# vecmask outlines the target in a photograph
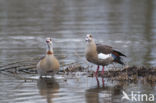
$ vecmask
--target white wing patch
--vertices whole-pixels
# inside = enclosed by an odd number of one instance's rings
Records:
[[[106,59],[113,56],[110,55],[112,54],[107,54],[99,53],[98,55],[98,59]]]

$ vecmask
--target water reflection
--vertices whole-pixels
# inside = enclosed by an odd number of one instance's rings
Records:
[[[153,25],[152,27],[153,23],[153,18],[152,20],[153,11],[153,7],[152,3],[153,5],[153,0],[149,0],[148,2],[147,0],[147,6],[145,14],[146,18],[145,16],[145,25],[146,23],[145,27],[144,36],[143,34],[145,42],[148,42],[149,44],[150,45],[145,45],[146,50],[145,51],[143,63],[144,64],[148,66],[150,66],[150,60],[151,62],[153,58],[151,54],[152,54],[152,50],[153,46],[152,43],[152,39],[154,35],[152,32]]]
[[[85,93],[87,103],[105,103],[103,102],[111,103],[115,103],[113,102],[118,103],[119,103],[122,101],[118,98],[120,98],[119,95],[121,95],[122,90],[123,86],[123,83],[118,82],[116,85],[112,86],[106,86],[108,85],[104,86],[102,86],[104,85],[100,86],[92,88],[86,90],[86,95]]]
[[[70,64],[72,62],[78,62],[85,66],[86,66],[84,52],[84,38],[87,33],[92,33],[97,42],[104,43],[112,46],[120,50],[127,55],[126,61],[130,66],[135,65],[156,66],[156,28],[156,0],[0,0],[0,58],[0,65],[6,64],[29,58],[39,57],[45,54],[45,46],[44,42],[46,37],[52,37],[54,40],[54,53],[62,65]],[[101,103],[107,101],[111,103],[120,101],[122,89],[129,91],[135,90],[144,91],[152,93],[155,93],[155,83],[149,84],[144,81],[120,85],[123,83],[108,85],[109,81],[101,79],[103,78],[93,79],[89,78],[86,80],[87,77],[81,78],[81,82],[71,79],[67,80],[68,85],[61,81],[60,87],[55,79],[40,79],[37,84],[38,88],[35,87],[36,83],[35,82],[29,83],[22,83],[22,87],[16,89],[12,88],[18,85],[19,81],[13,78],[5,77],[0,77],[0,90],[2,95],[7,94],[0,98],[7,102],[26,102],[27,100],[39,102],[43,100],[40,95],[49,102],[53,102],[54,98],[70,102],[73,100],[75,102],[85,102],[92,103],[90,102]],[[57,98],[57,94],[61,88],[60,94],[61,96]],[[105,97],[106,94],[110,94],[107,100]],[[33,95],[32,90],[37,90]],[[74,55],[77,53],[80,57]],[[87,93],[85,95],[81,94],[85,92]]]
[[[80,60],[72,54],[76,51],[84,60],[84,43],[82,41],[87,33],[92,33],[94,37],[99,41],[96,42],[102,42],[108,45],[111,45],[119,49],[129,57],[126,60],[129,65],[136,65],[155,66],[155,53],[156,49],[155,32],[155,8],[156,2],[153,0],[136,1],[134,0],[121,0],[117,1],[113,0],[109,1],[105,0],[101,1],[89,0],[80,1],[72,0],[64,0],[58,1],[48,0],[42,1],[34,0],[33,2],[29,0],[27,1],[23,1],[13,0],[15,1],[2,0],[0,3],[1,6],[0,11],[2,11],[0,14],[0,24],[2,28],[0,28],[1,43],[0,46],[0,55],[7,63],[11,59],[18,59],[27,57],[27,55],[34,56],[38,56],[44,53],[43,47],[45,47],[43,44],[44,39],[49,36],[59,41],[59,42],[56,41],[54,50],[58,53],[56,54],[63,64],[73,61],[77,61],[80,62]],[[62,60],[61,55],[67,56],[67,58]]]
[[[53,78],[40,78],[37,83],[37,84],[39,91],[40,95],[44,97],[45,99],[46,97],[47,103],[53,103],[53,98],[56,98],[57,96],[57,94],[59,90],[59,85],[55,79]]]

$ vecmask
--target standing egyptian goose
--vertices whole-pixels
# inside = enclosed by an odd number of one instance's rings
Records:
[[[52,39],[51,38],[47,38],[46,41],[47,45],[47,49],[45,57],[40,60],[37,65],[37,70],[39,75],[40,73],[40,77],[48,75],[52,75],[56,73],[59,69],[60,66],[58,61],[55,57],[53,51],[52,43]]]
[[[112,47],[105,45],[100,44],[96,44],[91,34],[87,34],[86,37],[86,43],[87,41],[86,48],[86,58],[88,61],[97,65],[96,76],[99,70],[99,66],[101,65],[102,67],[103,65],[102,74],[104,74],[104,66],[105,66],[114,62],[118,63],[122,65],[124,65],[123,60],[122,62],[121,56],[125,56],[126,57],[124,54],[118,51],[113,49]]]

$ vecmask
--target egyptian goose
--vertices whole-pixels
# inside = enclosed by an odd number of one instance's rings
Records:
[[[104,66],[105,66],[114,62],[118,63],[122,65],[124,65],[123,61],[122,60],[121,56],[125,56],[125,57],[127,56],[122,53],[118,51],[113,49],[112,47],[105,45],[100,44],[96,44],[91,34],[87,34],[85,39],[86,39],[87,44],[86,45],[86,59],[90,62],[97,65],[96,76],[99,70],[99,67],[100,65],[103,66],[102,72],[100,73],[104,74]]]
[[[40,73],[40,77],[48,75],[52,75],[56,73],[59,69],[60,66],[58,61],[55,57],[53,51],[52,43],[52,39],[51,38],[47,38],[46,40],[47,46],[47,51],[45,57],[40,60],[37,65],[37,71],[39,75]]]

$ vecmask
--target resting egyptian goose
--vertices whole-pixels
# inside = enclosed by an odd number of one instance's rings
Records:
[[[123,60],[122,62],[121,56],[125,56],[125,57],[127,56],[122,53],[118,51],[113,49],[112,47],[105,45],[100,44],[96,44],[91,34],[87,34],[86,37],[86,43],[87,41],[86,48],[86,59],[90,62],[97,65],[96,76],[99,70],[99,66],[101,65],[102,67],[103,65],[102,74],[104,74],[104,66],[105,66],[114,62],[118,63],[122,65],[124,65]]]
[[[59,69],[60,66],[58,61],[55,57],[53,51],[52,43],[52,39],[51,38],[47,38],[46,40],[47,46],[47,51],[45,57],[40,60],[37,65],[37,71],[39,75],[40,73],[40,77],[48,75],[52,75],[56,73]]]

